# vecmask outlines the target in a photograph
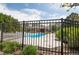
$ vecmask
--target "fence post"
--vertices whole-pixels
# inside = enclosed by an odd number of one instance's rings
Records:
[[[4,27],[3,29],[4,25],[3,27],[4,23],[1,23],[1,51],[3,47],[2,48],[3,37],[3,33]]]
[[[63,55],[63,20],[65,19],[61,18],[61,39],[60,37],[61,41],[61,55]]]
[[[22,49],[23,51],[24,43],[24,29],[25,25],[24,27],[25,23],[23,20],[23,24],[22,35]]]

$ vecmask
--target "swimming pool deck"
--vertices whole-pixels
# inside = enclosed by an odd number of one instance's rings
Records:
[[[27,45],[32,45],[41,47],[46,48],[53,48],[61,46],[61,42],[60,41],[56,41],[55,38],[55,33],[50,33],[52,34],[48,34],[44,36],[37,38],[31,38],[25,37],[24,40],[24,44]],[[15,40],[20,43],[22,42],[22,38],[20,38]]]

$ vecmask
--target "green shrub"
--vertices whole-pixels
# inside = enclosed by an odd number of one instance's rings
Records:
[[[0,42],[0,51],[2,48],[2,44]]]
[[[63,39],[64,37],[63,41],[67,41],[68,42],[68,46],[71,48],[79,48],[79,28],[73,27],[65,27],[67,28],[63,28]],[[61,39],[61,29],[56,32],[56,36],[60,41]]]
[[[0,41],[0,50],[3,49],[3,45]]]
[[[13,46],[14,48],[19,47],[20,47],[20,44],[18,42],[14,41],[5,41],[1,44],[3,44],[3,47],[9,46]]]
[[[4,53],[9,54],[13,53],[13,48],[12,48],[9,46],[8,46],[4,48],[3,51]]]
[[[14,50],[16,48],[20,48],[21,44],[17,43],[19,42],[13,41],[11,42],[14,47]]]
[[[22,52],[23,55],[36,55],[37,53],[37,48],[31,45],[27,46],[25,46]]]
[[[3,52],[6,53],[13,53],[15,50],[16,49],[21,46],[20,45],[18,42],[14,41],[4,41],[3,44]]]

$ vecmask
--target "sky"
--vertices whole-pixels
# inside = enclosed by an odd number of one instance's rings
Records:
[[[73,8],[68,12],[67,11],[68,8],[67,7],[63,8],[61,7],[61,3],[7,3],[3,4],[4,3],[0,4],[0,13],[7,14],[5,15],[10,15],[16,19],[20,20],[18,21],[23,21],[36,20],[42,20],[55,19],[65,18],[73,12],[79,13],[79,7]]]

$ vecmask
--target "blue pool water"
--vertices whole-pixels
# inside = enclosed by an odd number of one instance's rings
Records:
[[[41,37],[47,34],[41,33],[26,33],[25,37],[26,35],[26,37],[35,38]]]

